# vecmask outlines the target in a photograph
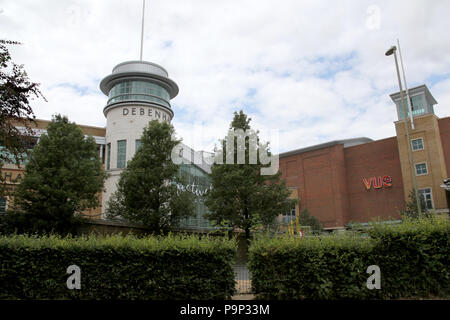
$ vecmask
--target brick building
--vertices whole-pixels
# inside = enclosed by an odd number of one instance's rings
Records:
[[[299,199],[300,203],[289,212],[281,215],[282,221],[289,222],[305,208],[329,229],[339,229],[352,222],[367,222],[375,218],[395,220],[399,218],[399,212],[404,209],[409,193],[412,189],[411,167],[408,152],[404,118],[400,105],[399,92],[390,95],[397,108],[398,119],[395,123],[397,136],[375,141],[368,138],[358,138],[334,141],[291,151],[280,154],[280,169],[285,180],[292,191],[292,196]],[[426,86],[422,85],[409,90],[411,99],[414,124],[414,130],[408,121],[413,157],[419,192],[424,198],[428,209],[440,214],[448,214],[450,186],[444,183],[450,171],[450,117],[440,119],[435,115],[433,106],[437,103]],[[140,121],[141,128],[150,120],[137,112],[125,113],[123,108],[134,109],[138,107],[154,108],[155,101],[140,101],[135,105],[129,101],[133,96],[125,96],[128,100],[114,102],[119,110],[117,117],[109,126],[113,129],[101,128],[79,125],[83,132],[95,138],[100,156],[107,171],[118,176],[120,155],[125,160],[131,159],[135,151],[134,143],[139,137],[139,130],[134,130],[131,137],[127,126],[136,126],[136,119]],[[180,170],[189,175],[192,186],[208,189],[207,178],[210,168],[205,164],[201,166],[191,165]],[[184,227],[191,229],[212,229],[211,225],[202,217],[208,208],[198,205],[196,217],[183,222]],[[21,180],[22,170],[8,163],[2,169],[1,174],[12,187]],[[109,194],[103,193],[98,196],[102,198],[103,206],[85,213],[95,218],[101,218],[104,211],[104,203]],[[49,121],[37,120],[36,141],[44,131]],[[121,151],[113,146],[126,140],[131,147]],[[0,198],[0,212],[7,207],[8,198]],[[185,145],[183,153],[188,155],[197,153]],[[117,130],[120,120],[124,124]],[[109,98],[107,107],[112,108]],[[123,135],[115,137],[119,132]],[[111,184],[105,186],[111,188]]]
[[[367,222],[374,218],[398,220],[400,211],[404,209],[409,194],[413,187],[404,118],[400,102],[400,92],[390,95],[396,106],[399,120],[395,122],[396,136],[375,141],[367,138],[362,138],[334,141],[287,152],[280,154],[280,169],[283,177],[292,191],[292,197],[299,197],[300,203],[294,210],[284,215],[284,219],[288,221],[305,208],[329,229],[340,228],[352,222]],[[412,106],[414,129],[407,118],[409,128],[414,166],[419,193],[424,197],[427,209],[439,214],[449,214],[449,193],[443,184],[450,171],[450,117],[440,119],[434,113],[433,105],[437,103],[425,85],[422,85],[409,90]]]

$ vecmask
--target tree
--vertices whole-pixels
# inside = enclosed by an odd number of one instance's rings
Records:
[[[70,123],[67,117],[56,115],[48,125],[46,134],[41,135],[40,141],[33,150],[28,163],[25,167],[24,177],[14,193],[13,211],[9,218],[15,220],[20,231],[27,232],[55,232],[65,234],[73,231],[73,227],[79,222],[82,211],[99,206],[98,193],[102,191],[106,174],[102,168],[95,140],[91,137],[86,138],[80,128],[74,123]]]
[[[418,209],[417,207],[416,196],[414,189],[412,189],[408,195],[409,199],[410,200],[406,203],[406,207],[404,213],[403,211],[403,215],[409,218],[419,218]],[[420,202],[422,215],[426,217],[431,215],[430,214],[426,207],[425,200],[423,196],[420,196]]]
[[[171,161],[171,150],[182,141],[171,138],[175,133],[172,125],[165,122],[161,123],[153,119],[144,130],[141,139],[141,145],[120,176],[117,189],[108,202],[107,217],[113,219],[123,219],[144,225],[156,234],[165,233],[177,225],[180,219],[194,215],[194,196],[191,192],[178,188],[178,183],[183,183],[177,175],[179,166]]]
[[[301,226],[310,226],[313,233],[318,233],[322,230],[322,226],[319,221],[316,217],[310,215],[307,209],[305,207],[300,213],[299,218],[299,222]]]
[[[270,226],[278,215],[291,209],[297,200],[289,199],[290,193],[284,182],[280,180],[280,172],[270,175],[261,175],[261,169],[270,166],[262,163],[260,155],[265,153],[270,156],[267,144],[259,144],[258,130],[253,135],[245,137],[245,149],[238,146],[238,138],[228,134],[221,142],[223,153],[218,152],[220,158],[227,154],[227,145],[237,146],[228,152],[233,152],[234,164],[226,163],[222,164],[215,162],[211,169],[211,176],[212,188],[206,195],[205,204],[211,212],[206,217],[218,225],[227,225],[244,230],[246,239],[249,239],[251,229],[260,225],[266,227]],[[236,133],[240,129],[247,133],[251,132],[250,119],[241,109],[239,113],[235,112],[229,129]],[[245,163],[238,163],[239,153],[245,154]],[[255,164],[250,162],[251,154],[256,154]]]
[[[13,62],[8,49],[6,45],[16,45],[20,44],[19,42],[4,40],[0,40],[0,150],[0,170],[4,163],[9,163],[13,162],[19,164],[23,161],[26,153],[26,147],[32,135],[32,130],[31,125],[34,121],[35,117],[32,109],[30,105],[30,100],[32,96],[45,98],[39,90],[39,84],[30,81],[22,65],[18,65]],[[5,194],[4,181],[0,175],[0,195]],[[17,127],[19,124],[24,130],[21,132]]]

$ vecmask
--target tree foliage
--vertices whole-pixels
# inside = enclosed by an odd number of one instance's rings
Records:
[[[14,193],[13,209],[8,218],[11,223],[17,227],[19,232],[50,232],[67,233],[72,231],[82,212],[89,208],[96,208],[99,204],[98,193],[102,191],[106,174],[103,170],[95,142],[92,137],[85,138],[80,128],[74,123],[70,123],[67,117],[56,115],[48,125],[46,134],[41,135],[40,141],[33,150],[28,164],[26,165],[24,177]]]
[[[181,182],[177,174],[179,166],[171,161],[171,155],[172,149],[181,142],[172,138],[175,133],[172,125],[165,122],[160,123],[153,119],[144,130],[141,139],[141,145],[120,175],[117,189],[108,202],[107,217],[113,219],[123,219],[148,226],[154,233],[165,233],[177,225],[180,219],[194,215],[194,196],[191,192],[180,190],[176,185]]]
[[[310,215],[307,209],[305,208],[300,212],[299,219],[300,225],[305,226],[310,226],[313,233],[318,233],[322,230],[322,226],[319,221],[316,217]]]
[[[280,178],[281,172],[271,175],[261,175],[261,168],[270,166],[262,164],[258,151],[260,147],[270,156],[267,144],[259,144],[258,132],[255,131],[256,144],[252,143],[252,137],[245,137],[245,163],[238,165],[238,148],[234,147],[234,164],[226,164],[214,163],[211,169],[212,190],[208,191],[205,203],[210,212],[206,217],[218,225],[228,225],[236,229],[241,229],[245,231],[247,240],[249,238],[251,229],[262,225],[267,227],[272,224],[276,216],[290,209],[297,201],[293,199],[289,199],[290,193],[284,182]],[[251,130],[250,123],[251,119],[241,110],[238,114],[236,111],[230,126],[231,130],[241,129],[247,132]],[[227,139],[231,138],[227,136],[221,141],[223,154],[227,154]],[[257,152],[256,164],[251,164],[249,160],[251,152]],[[237,138],[233,137],[233,144],[237,146]]]
[[[412,189],[408,195],[409,199],[410,200],[406,203],[406,207],[404,213],[403,211],[403,216],[407,217],[408,218],[419,218],[418,208],[417,206],[416,197],[414,189]],[[419,196],[421,208],[422,216],[428,217],[430,214],[427,209],[425,204],[425,200],[423,196]]]
[[[32,134],[31,125],[34,121],[35,116],[30,105],[30,100],[33,96],[45,98],[39,90],[39,84],[30,81],[27,74],[22,65],[18,65],[13,62],[9,51],[6,45],[19,45],[19,42],[0,39],[0,149],[0,168],[5,163],[13,162],[19,164],[24,160],[24,156],[26,152],[26,147]],[[4,181],[0,180],[1,184],[0,190],[0,194],[4,193]],[[16,126],[21,126],[23,131],[20,131]]]

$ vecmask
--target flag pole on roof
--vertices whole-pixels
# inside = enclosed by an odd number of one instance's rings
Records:
[[[142,22],[141,35],[141,39],[140,56],[140,61],[142,61],[143,47],[143,41],[144,29],[144,25],[145,9],[145,0],[143,0],[142,18]]]

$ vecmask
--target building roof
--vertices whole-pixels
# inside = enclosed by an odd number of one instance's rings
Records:
[[[294,150],[282,153],[279,154],[279,157],[285,157],[293,155],[299,154],[310,151],[318,150],[320,149],[329,147],[340,144],[344,145],[344,148],[358,145],[370,142],[374,141],[373,140],[369,138],[365,137],[361,137],[357,138],[340,140],[336,140],[324,143],[311,146]]]
[[[437,102],[433,96],[432,95],[428,88],[425,84],[411,88],[407,88],[410,96],[420,92],[425,92],[428,101],[432,104],[437,104]],[[400,91],[398,91],[398,92],[390,94],[391,99],[395,102],[396,100],[400,99]],[[406,91],[404,89],[402,93],[406,95]]]

